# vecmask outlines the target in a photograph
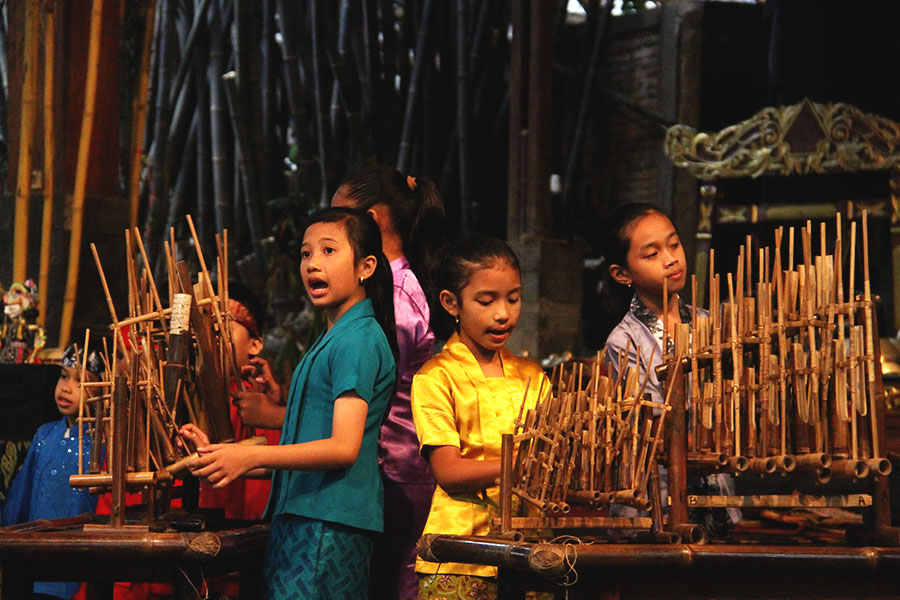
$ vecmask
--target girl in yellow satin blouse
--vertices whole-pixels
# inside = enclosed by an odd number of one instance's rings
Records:
[[[518,260],[510,248],[498,239],[482,236],[470,236],[457,241],[445,249],[438,272],[439,298],[444,314],[435,311],[432,323],[438,334],[453,332],[441,352],[425,364],[414,377],[412,387],[412,410],[422,455],[430,462],[437,484],[424,533],[483,535],[489,533],[491,519],[498,515],[501,433],[511,433],[527,387],[526,409],[534,406],[545,375],[538,365],[514,355],[504,348],[518,321],[521,311],[522,288]],[[419,598],[467,597],[496,598],[496,568],[469,564],[433,563],[418,559],[415,570],[419,573]]]

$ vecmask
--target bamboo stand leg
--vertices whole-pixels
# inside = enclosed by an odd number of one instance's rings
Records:
[[[500,533],[504,534],[512,530],[512,507],[513,467],[513,438],[512,434],[502,434],[501,439],[501,469],[500,492]]]
[[[671,411],[671,422],[666,432],[668,452],[668,490],[671,503],[668,526],[670,530],[682,534],[683,539],[692,540],[697,535],[694,531],[696,527],[688,522],[687,503],[686,454],[686,428],[685,395],[683,387],[683,378],[676,373],[672,373],[667,385],[672,386]]]

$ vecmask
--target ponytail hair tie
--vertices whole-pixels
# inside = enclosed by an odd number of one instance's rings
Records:
[[[410,190],[415,191],[417,187],[416,179],[412,176],[408,175],[406,179],[407,184]]]

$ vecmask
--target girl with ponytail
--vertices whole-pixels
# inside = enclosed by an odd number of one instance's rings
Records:
[[[345,206],[368,212],[381,230],[383,252],[389,261],[393,277],[393,295],[398,351],[397,387],[381,430],[379,444],[379,463],[385,489],[385,533],[377,539],[373,560],[370,598],[415,599],[417,595],[417,577],[415,573],[415,545],[425,525],[434,488],[434,479],[428,466],[420,454],[410,406],[410,392],[413,376],[431,356],[434,338],[430,324],[429,300],[435,300],[431,274],[435,269],[434,256],[442,241],[444,226],[444,208],[433,180],[405,175],[388,166],[374,166],[356,171],[343,182],[332,199],[332,206]]]

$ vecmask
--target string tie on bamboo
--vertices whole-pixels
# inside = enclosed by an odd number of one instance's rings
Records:
[[[416,180],[413,176],[407,175],[406,180],[408,186],[411,191],[415,191],[417,188],[417,184]]]
[[[528,558],[529,566],[535,573],[550,579],[558,580],[559,584],[566,587],[574,585],[578,579],[578,574],[574,567],[577,560],[577,545],[585,543],[575,536],[565,535],[551,539],[548,543],[536,544],[530,553]]]

